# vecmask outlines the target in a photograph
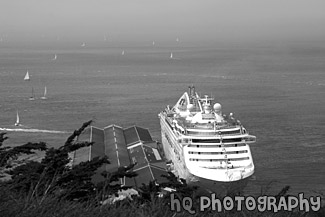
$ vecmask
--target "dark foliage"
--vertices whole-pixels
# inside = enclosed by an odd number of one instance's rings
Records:
[[[63,199],[83,201],[92,200],[96,198],[100,200],[109,194],[114,194],[120,189],[128,188],[128,186],[121,187],[119,180],[125,177],[132,178],[138,174],[132,171],[134,164],[118,168],[116,172],[111,173],[105,172],[102,174],[105,178],[103,182],[95,184],[92,181],[92,177],[101,166],[110,162],[107,157],[96,157],[89,161],[81,163],[72,167],[69,165],[70,161],[69,153],[70,153],[80,148],[89,146],[94,144],[91,142],[77,142],[77,137],[93,122],[89,121],[82,125],[80,129],[74,131],[72,135],[68,137],[64,145],[58,148],[52,148],[46,149],[45,143],[40,143],[36,144],[28,143],[24,145],[10,149],[6,148],[2,149],[1,161],[5,165],[6,159],[12,158],[21,153],[31,154],[33,149],[46,150],[45,156],[40,162],[30,161],[14,168],[9,172],[12,177],[12,179],[2,184],[17,194],[24,195],[30,197],[44,197],[50,195],[55,196],[61,200]],[[1,141],[6,140],[5,134],[1,134]],[[101,195],[100,199],[97,195]]]
[[[168,172],[168,175],[162,175],[162,177],[164,177],[169,181],[160,184],[161,187],[169,187],[173,188],[178,192],[185,196],[192,196],[194,192],[198,189],[198,186],[189,186],[186,182],[186,180],[182,179],[178,180],[178,179],[172,172]]]
[[[184,179],[178,179],[173,173],[169,172],[168,171],[168,175],[162,175],[162,177],[166,178],[166,182],[158,183],[155,181],[151,181],[147,184],[141,184],[143,185],[139,188],[141,195],[141,200],[146,201],[151,201],[156,198],[160,195],[165,194],[165,198],[168,198],[168,195],[173,192],[164,192],[164,188],[167,187],[176,191],[173,191],[175,192],[183,197],[188,196],[193,197],[195,193],[198,188],[198,186],[192,186],[188,185]]]
[[[4,135],[7,133],[1,132],[0,135],[0,148],[2,146],[4,141],[8,139],[9,138]]]
[[[64,145],[64,146],[61,147],[61,149],[67,148],[67,147],[72,145],[70,144],[73,144],[74,139],[81,134],[84,130],[86,128],[92,123],[92,120],[89,121],[84,123],[83,124],[79,129],[74,131],[72,135],[69,136]]]
[[[105,171],[100,174],[105,178],[105,180],[97,184],[98,194],[100,196],[100,200],[105,198],[108,194],[109,195],[117,194],[118,190],[132,188],[135,186],[121,186],[119,180],[125,178],[132,178],[138,175],[137,173],[132,171],[132,170],[135,165],[136,164],[131,164],[128,166],[123,166],[118,168],[116,172],[110,172],[112,173]]]
[[[8,160],[16,157],[20,154],[30,154],[35,153],[31,150],[46,150],[45,157],[39,162],[31,161],[25,164],[20,165],[12,169],[9,173],[12,177],[12,179],[4,183],[7,186],[13,191],[20,194],[34,196],[45,196],[49,194],[55,194],[65,198],[74,199],[88,195],[92,195],[95,191],[95,185],[90,181],[96,170],[104,164],[109,162],[106,157],[100,158],[95,158],[88,162],[82,163],[72,168],[69,164],[70,162],[69,153],[83,147],[94,145],[90,142],[75,142],[76,137],[80,135],[84,129],[90,125],[92,121],[88,121],[82,125],[82,127],[74,132],[67,140],[64,145],[58,148],[54,148],[46,149],[45,143],[28,143],[24,145],[12,148],[4,148],[0,150],[1,162],[3,166],[7,164]],[[2,143],[6,139],[5,134],[1,134],[1,139]]]
[[[5,133],[0,133],[0,168],[5,167],[7,168],[11,166],[8,162],[10,160],[16,160],[19,155],[24,154],[33,154],[35,153],[34,150],[46,151],[46,143],[42,142],[36,143],[32,143],[30,142],[20,146],[14,147],[1,147],[6,139],[8,139],[8,137],[4,137]]]

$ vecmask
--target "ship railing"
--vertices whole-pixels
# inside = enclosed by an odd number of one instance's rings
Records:
[[[235,169],[245,168],[248,166],[234,166],[232,163],[231,165],[227,165],[213,166],[200,166],[201,168],[208,169],[219,169],[217,170],[224,169],[230,169],[228,170]]]
[[[248,145],[246,144],[255,143],[253,142],[248,142],[244,140],[240,141],[229,142],[211,143],[187,143],[183,144],[189,146],[187,147],[200,148],[211,148],[228,147],[235,147],[233,148],[244,147]]]
[[[189,123],[185,121],[180,121],[185,128],[193,130],[200,129],[215,129],[220,130],[229,129],[240,128],[240,125],[232,124],[226,123],[228,122],[216,123]]]
[[[229,159],[236,159],[249,158],[249,154],[247,153],[234,154],[230,154],[227,152],[228,153],[224,153],[216,155],[211,155],[195,154],[189,154],[188,156],[189,158],[202,159],[218,159],[222,160]]]
[[[186,128],[187,135],[193,135],[202,136],[211,135],[215,135],[218,134],[214,131],[195,131],[187,129]]]
[[[248,160],[240,161],[233,161],[222,160],[218,161],[211,161],[213,162],[207,161],[190,161],[188,162],[194,166],[199,167],[205,169],[236,169],[243,168],[241,169],[251,168],[253,164],[252,165],[252,161]]]
[[[202,139],[199,138],[201,137],[192,138],[192,143],[215,144],[225,144],[248,143],[252,143],[256,142],[256,137],[252,135],[244,134],[245,135],[241,134],[237,135],[218,135],[213,137]]]
[[[201,168],[208,169],[246,169],[254,167],[252,162],[249,162],[249,161],[245,164],[235,162],[231,162],[227,161],[229,162],[222,162],[216,165],[215,163],[207,164],[206,162],[204,165],[200,165]]]
[[[225,131],[214,131],[194,130],[186,129],[188,135],[220,135],[220,133],[218,132],[221,132],[221,136],[222,135],[232,136],[241,135],[240,131],[236,132]]]
[[[235,147],[225,147],[227,146],[221,147],[216,147],[214,146],[213,148],[201,147],[187,146],[186,148],[186,152],[190,153],[188,154],[194,153],[192,154],[197,153],[199,152],[204,155],[205,154],[218,154],[226,152],[235,153],[247,153],[249,152],[249,148],[247,146]]]

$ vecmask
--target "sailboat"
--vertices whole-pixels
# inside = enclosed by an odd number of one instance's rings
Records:
[[[126,54],[125,53],[124,49],[122,52],[122,55]]]
[[[30,81],[30,78],[29,73],[27,70],[25,77],[24,76],[24,81]],[[34,96],[34,91],[32,86],[32,96],[28,99],[30,100],[34,100],[35,99]]]
[[[44,94],[41,98],[42,99],[47,99],[46,94],[47,96],[47,89],[45,85]]]
[[[18,126],[20,126],[19,120],[19,116],[18,111],[17,109],[16,123],[13,125]]]
[[[25,81],[29,81],[30,79],[28,70],[24,78]]]
[[[86,45],[84,41],[81,46],[81,47],[85,47]]]
[[[170,54],[170,59],[173,59],[173,53]]]
[[[35,100],[34,94],[34,90],[32,86],[32,96],[28,99],[31,100]]]
[[[56,60],[57,58],[57,54],[55,54],[54,58],[51,60]]]

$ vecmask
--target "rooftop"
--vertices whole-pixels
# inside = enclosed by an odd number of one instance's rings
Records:
[[[158,149],[157,142],[153,141],[148,129],[136,126],[125,128],[115,125],[111,125],[102,129],[92,126],[88,128],[79,136],[78,141],[83,141],[94,142],[94,145],[82,148],[74,152],[72,158],[72,165],[76,165],[82,162],[90,160],[96,157],[102,157],[106,155],[110,159],[110,164],[105,165],[99,169],[93,179],[94,182],[98,182],[105,179],[99,174],[104,171],[111,172],[117,171],[118,168],[128,166],[133,163],[136,163],[132,170],[139,174],[134,178],[127,178],[120,181],[122,185],[141,186],[142,183],[147,184],[151,181],[156,180],[157,182],[166,181],[161,177],[162,173],[167,175],[165,162],[162,158]]]

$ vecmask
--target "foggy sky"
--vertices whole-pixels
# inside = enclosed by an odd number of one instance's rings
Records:
[[[128,39],[129,38],[167,38],[216,39],[241,39],[282,38],[286,39],[291,38],[311,40],[319,40],[325,37],[325,0],[319,0],[0,0],[0,35],[13,35],[36,34],[55,35],[59,37],[97,37],[106,35],[111,37]]]

